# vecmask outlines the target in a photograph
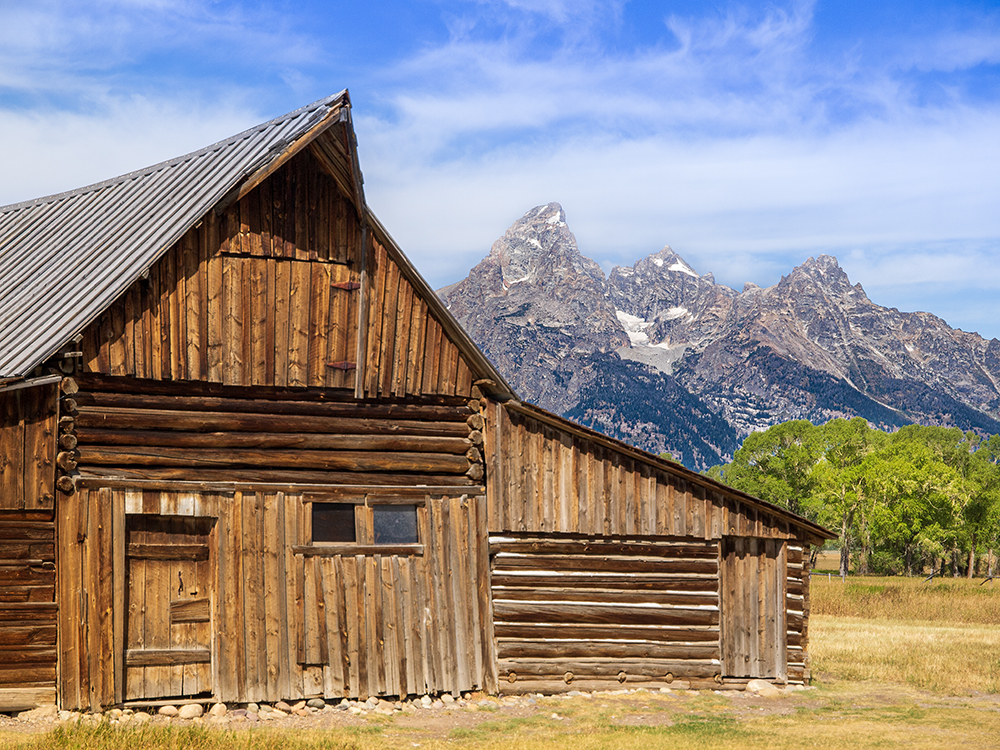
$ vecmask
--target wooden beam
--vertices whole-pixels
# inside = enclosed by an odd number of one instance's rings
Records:
[[[135,559],[162,560],[191,561],[202,561],[209,559],[209,546],[205,544],[189,544],[185,545],[171,544],[148,544],[130,543],[127,548],[127,557]]]
[[[126,654],[126,666],[130,667],[149,666],[173,666],[190,664],[211,663],[211,653],[209,649],[129,649]]]
[[[377,555],[388,556],[398,555],[407,556],[422,556],[424,552],[424,544],[380,545],[317,543],[313,545],[301,545],[292,547],[293,554],[308,557],[363,556],[373,556]]]

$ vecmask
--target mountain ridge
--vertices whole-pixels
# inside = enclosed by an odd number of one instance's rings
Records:
[[[511,226],[467,278],[438,291],[455,316],[523,398],[651,451],[675,453],[688,467],[701,469],[729,458],[743,436],[789,418],[818,420],[859,415],[888,430],[910,423],[947,424],[983,432],[1000,432],[1000,341],[955,329],[930,312],[908,313],[874,304],[859,283],[853,285],[833,255],[810,257],[767,289],[747,283],[741,292],[716,282],[711,273],[701,274],[668,245],[629,266],[615,266],[607,275],[580,251],[558,202],[532,208]]]

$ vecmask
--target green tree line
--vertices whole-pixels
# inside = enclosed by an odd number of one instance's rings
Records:
[[[711,467],[706,474],[736,488],[794,512],[839,533],[840,573],[914,575],[927,571],[972,577],[978,573],[992,575],[996,552],[1000,546],[1000,434],[986,438],[955,428],[909,425],[889,434],[871,426],[862,418],[832,420],[819,426],[804,420],[786,422],[748,436],[729,464]]]

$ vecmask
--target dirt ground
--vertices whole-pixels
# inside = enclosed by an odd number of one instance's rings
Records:
[[[146,724],[181,724],[190,723],[236,729],[266,726],[278,729],[325,729],[366,726],[375,723],[389,724],[401,730],[418,729],[427,738],[447,737],[457,729],[473,729],[486,722],[504,719],[528,719],[538,716],[567,721],[588,705],[619,712],[611,714],[613,723],[625,725],[669,725],[672,713],[689,711],[688,702],[706,693],[699,691],[639,688],[588,692],[575,691],[555,696],[532,695],[492,696],[481,693],[466,693],[456,700],[449,695],[415,697],[404,701],[389,701],[372,698],[367,701],[341,700],[322,705],[290,704],[245,704],[222,707],[204,704],[202,715],[188,719],[176,714],[184,705],[161,708],[112,709],[101,714],[56,711],[52,706],[14,714],[0,714],[0,732],[30,733],[48,731],[58,724],[80,722],[90,724],[102,722],[124,726]],[[813,689],[792,686],[768,691],[767,698],[756,692],[731,690],[711,692],[726,699],[740,712],[784,713],[793,711],[792,696]]]
[[[769,717],[796,717],[806,713],[818,720],[833,720],[858,713],[912,707],[922,709],[970,708],[993,715],[1000,714],[1000,695],[944,696],[885,684],[837,682],[830,680],[821,688],[762,688],[760,692],[735,690],[706,691],[625,689],[590,693],[575,692],[554,696],[491,696],[479,693],[466,694],[456,700],[449,696],[427,696],[396,702],[372,699],[366,702],[346,701],[321,705],[292,704],[223,706],[204,705],[205,714],[189,719],[174,715],[179,707],[145,711],[113,709],[98,715],[55,711],[54,706],[10,716],[0,714],[0,737],[49,731],[59,724],[81,722],[86,724],[105,723],[122,726],[192,724],[236,731],[264,726],[282,730],[377,729],[386,740],[408,741],[452,740],[492,725],[544,723],[548,727],[562,726],[571,732],[574,724],[584,724],[599,713],[610,725],[624,727],[667,727],[691,718],[692,714],[729,717],[742,724]]]

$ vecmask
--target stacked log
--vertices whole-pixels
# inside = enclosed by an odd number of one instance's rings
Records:
[[[492,586],[500,681],[504,692],[530,692],[607,687],[617,684],[668,685],[677,680],[688,685],[716,685],[720,678],[717,543],[674,538],[588,538],[566,535],[543,537],[512,535],[491,537]]]
[[[114,384],[94,379],[75,395],[79,413],[71,421],[76,450],[66,453],[67,467],[75,461],[85,476],[173,480],[327,483],[470,485],[482,482],[482,416],[464,398],[440,397],[357,402],[316,398],[316,394],[288,389],[247,392],[241,389],[224,390],[220,396],[194,384],[156,384],[151,393],[143,392],[140,383]]]
[[[0,711],[22,710],[54,701],[57,658],[54,549],[54,524],[50,517],[41,520],[44,514],[37,513],[6,517],[0,527]]]
[[[56,464],[58,471],[56,482],[58,489],[67,494],[75,493],[79,453],[77,452],[78,438],[76,434],[76,418],[78,414],[78,404],[75,397],[79,391],[78,383],[74,378],[67,376],[60,383],[60,393],[58,451],[56,458]]]
[[[811,678],[808,657],[809,571],[809,558],[802,547],[789,544],[788,551],[786,604],[787,612],[787,659],[788,681],[794,683],[807,683]]]

